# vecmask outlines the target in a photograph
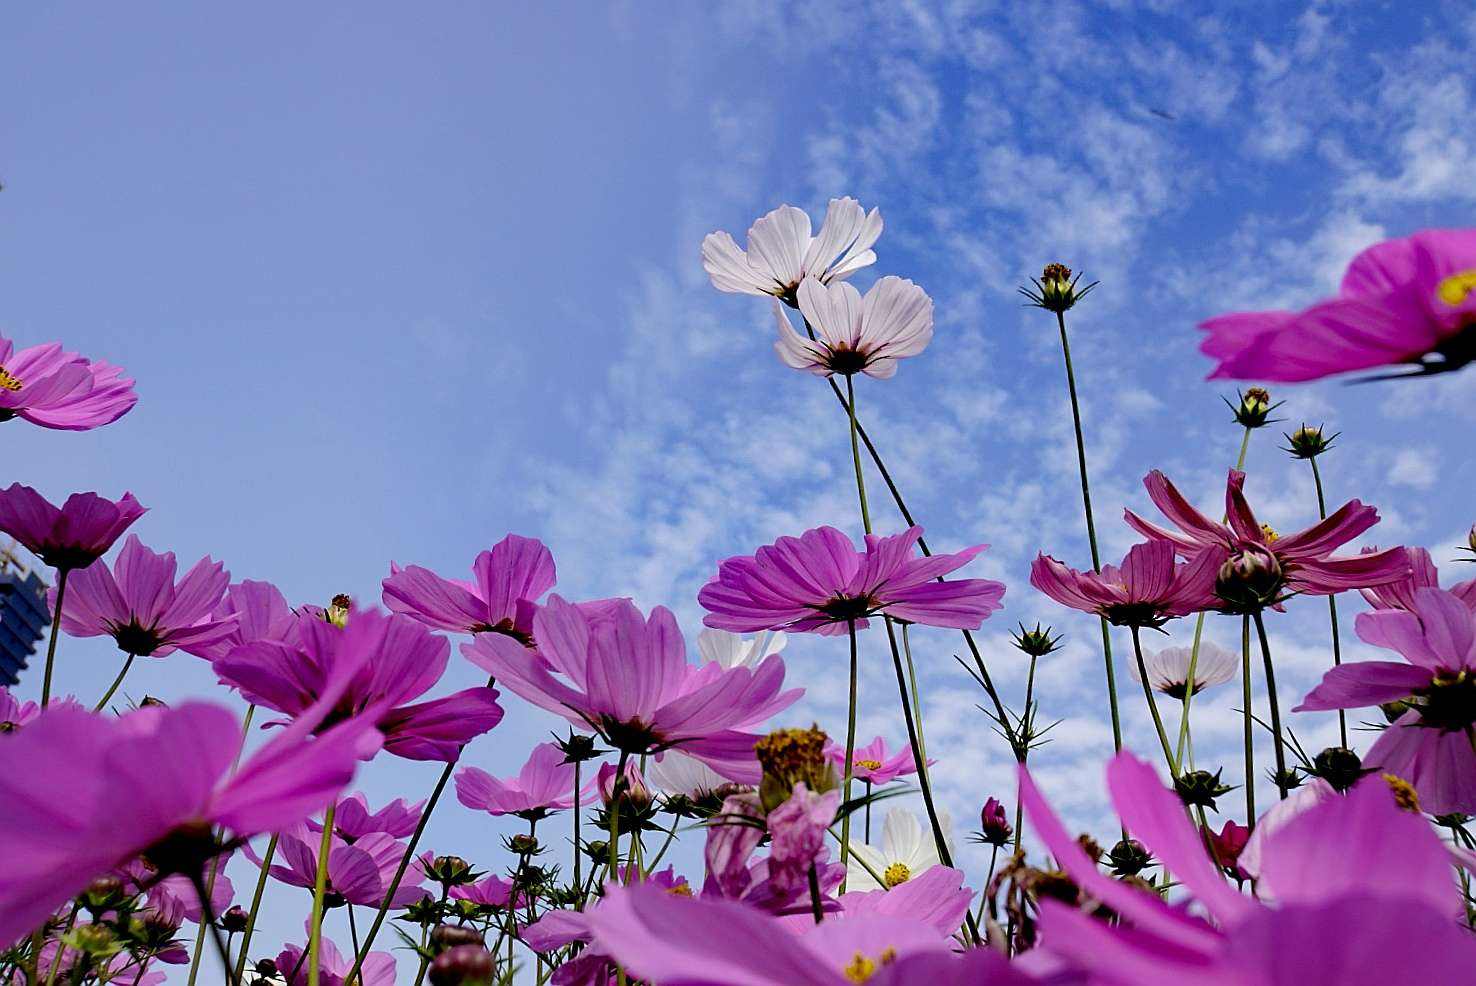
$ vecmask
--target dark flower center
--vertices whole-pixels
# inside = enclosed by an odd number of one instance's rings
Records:
[[[872,614],[880,603],[871,595],[853,597],[847,596],[836,596],[817,607],[818,611],[836,622],[848,622],[864,618]]]
[[[135,620],[126,625],[114,627],[111,633],[119,648],[126,653],[138,656],[146,656],[152,654],[164,644],[164,638],[154,627],[144,628]]]
[[[826,364],[833,372],[848,376],[864,369],[870,361],[869,356],[856,350],[843,348],[827,349]]]
[[[1127,603],[1110,604],[1103,607],[1101,613],[1112,625],[1135,627],[1160,627],[1166,619],[1159,605],[1149,602]]]
[[[1420,693],[1426,698],[1424,705],[1415,706],[1420,715],[1421,725],[1449,732],[1467,729],[1476,724],[1476,677],[1465,670],[1452,677],[1438,676],[1429,687]]]
[[[529,634],[516,628],[511,618],[506,618],[495,624],[485,623],[485,622],[472,625],[468,630],[474,634],[479,633],[497,633],[510,637],[531,650],[534,646],[534,638]]]
[[[199,874],[206,862],[220,853],[220,848],[208,823],[201,819],[183,823],[141,852],[142,859],[161,874]]]

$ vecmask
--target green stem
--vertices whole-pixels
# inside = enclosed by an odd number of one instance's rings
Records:
[[[618,845],[619,835],[619,802],[624,792],[626,773],[629,756],[628,752],[622,751],[618,763],[617,771],[612,786],[612,793],[607,808],[609,819],[608,878],[619,884],[624,882],[619,867]]]
[[[205,888],[201,873],[197,871],[191,874],[191,880],[200,902],[202,926],[209,927],[224,972],[228,979],[229,986],[239,986],[239,981],[233,977],[233,970],[228,948],[217,923],[209,893]]]
[[[1247,827],[1253,827],[1256,823],[1255,796],[1254,792],[1256,781],[1254,761],[1254,741],[1251,677],[1250,636],[1250,615],[1244,615],[1242,627],[1242,686],[1245,789],[1246,793]]]
[[[991,853],[991,859],[987,876],[982,889],[978,906],[975,913],[975,920],[976,924],[983,922],[983,913],[989,898],[989,887],[992,881],[996,865],[999,846],[993,845]]]
[[[665,838],[658,852],[648,865],[645,872],[647,876],[653,873],[673,843],[680,820],[680,816],[674,816],[671,827],[667,830]]]
[[[1334,666],[1341,666],[1340,632],[1335,595],[1328,596]],[[1326,505],[1319,467],[1315,456],[1308,458],[1313,475],[1320,519],[1325,520],[1327,516]],[[1342,747],[1348,748],[1349,743],[1345,710],[1339,709],[1337,713],[1339,722],[1340,742]]]
[[[1169,771],[1174,780],[1178,781],[1179,773],[1160,714],[1143,655],[1140,638],[1140,628],[1134,624],[1131,629],[1135,657],[1144,693]]]
[[[848,622],[849,652],[849,693],[842,801],[848,804],[851,799],[854,768],[858,687],[858,651],[855,621]],[[850,828],[851,814],[848,810],[842,821],[840,862],[843,867],[847,866],[850,855]],[[843,876],[840,889],[843,894],[846,888],[846,880]]]
[[[207,928],[202,922],[198,929],[190,969],[187,980],[187,986],[194,986],[196,981]],[[231,774],[235,773],[244,750],[254,714],[255,705],[249,705],[243,720],[241,741],[231,767]],[[205,889],[208,896],[213,894],[220,862],[219,856],[211,861]]]
[[[118,689],[132,665],[136,655],[126,652],[126,659],[115,679],[94,708],[94,712],[102,711]]]
[[[272,834],[261,861],[260,870],[236,963],[234,979],[239,982],[244,976],[250,942],[253,935],[260,906],[269,874],[269,869],[274,857],[278,842],[278,835]]]
[[[900,622],[903,646],[914,712],[917,720],[918,741],[923,760],[926,761],[925,737],[923,723],[923,714],[914,663],[911,653],[909,635],[909,624],[905,622]]]
[[[323,831],[316,871],[313,901],[309,932],[308,955],[308,986],[318,986],[320,979],[320,953],[322,924],[327,883],[328,860],[330,855],[336,805],[336,801],[329,803],[323,819]]]
[[[1038,658],[1032,654],[1028,669],[1024,711],[1025,719],[1022,729],[1026,752],[1033,732],[1033,718],[1031,710],[1033,699],[1033,688]],[[1017,790],[1017,798],[1014,828],[1014,853],[1020,853],[1023,825],[1023,802]]]
[[[848,374],[846,378],[847,399],[846,403],[848,412],[850,438],[857,489],[864,529],[867,534],[872,534],[872,528],[858,443],[858,428],[856,420],[853,376]]]
[[[46,986],[53,986],[65,958],[67,947],[62,940],[73,929],[80,906],[78,903],[74,903],[66,923],[57,936],[57,951],[48,969],[45,982]]]
[[[822,904],[822,898],[816,866],[812,863],[809,868],[808,879],[812,908],[812,913],[814,921],[817,925],[823,922],[824,918]]]
[[[573,816],[573,837],[574,841],[573,854],[573,887],[578,888],[583,886],[581,873],[582,863],[580,786],[582,761],[576,761],[574,765]],[[582,898],[576,909],[582,910]]]
[[[61,622],[63,600],[70,569],[58,568],[57,594],[44,669],[41,702],[41,709],[47,709],[50,698],[55,655]]]
[[[1277,772],[1276,780],[1281,800],[1288,796],[1283,737],[1274,669],[1261,611],[1257,610],[1252,614],[1256,627],[1263,658],[1274,743],[1274,749]]]

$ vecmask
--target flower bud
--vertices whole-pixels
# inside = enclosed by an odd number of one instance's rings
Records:
[[[1125,838],[1118,841],[1108,853],[1108,859],[1115,874],[1119,876],[1134,876],[1152,863],[1152,856],[1142,844],[1135,839]]]
[[[122,879],[109,875],[96,878],[88,886],[81,896],[82,905],[91,913],[96,915],[105,911],[116,910],[128,896],[124,891]]]
[[[352,606],[351,598],[345,594],[337,594],[332,599],[329,606],[324,610],[324,620],[342,629],[346,625]]]
[[[529,857],[540,854],[543,850],[536,837],[528,834],[515,834],[506,840],[507,849],[517,855]]]
[[[791,728],[774,730],[755,744],[755,753],[764,771],[758,793],[765,811],[771,811],[788,800],[796,784],[803,782],[811,793],[820,794],[834,790],[840,784],[834,765],[825,755],[827,736],[816,724],[808,729]]]
[[[239,905],[233,905],[220,915],[219,922],[221,929],[232,934],[244,931],[249,921],[249,912]]]
[[[1063,313],[1071,308],[1095,286],[1095,283],[1078,291],[1079,275],[1074,276],[1070,268],[1060,263],[1050,263],[1045,266],[1040,277],[1032,281],[1035,289],[1021,288],[1021,292],[1036,306],[1052,312]]]
[[[1194,770],[1181,775],[1175,783],[1176,790],[1185,805],[1204,807],[1217,811],[1215,799],[1234,789],[1230,786],[1221,783],[1221,770],[1212,774],[1206,770]]]
[[[621,807],[627,807],[637,812],[646,811],[651,806],[652,794],[634,760],[626,764],[623,778],[617,778],[617,767],[608,763],[601,765],[597,777],[597,786],[602,800],[608,809],[618,798]]]
[[[1236,422],[1247,428],[1261,428],[1270,422],[1269,414],[1281,403],[1272,404],[1269,392],[1263,388],[1253,387],[1238,395],[1238,404],[1232,404],[1226,399],[1227,405],[1232,408]]]
[[[1362,769],[1361,760],[1358,754],[1346,747],[1329,747],[1320,752],[1314,759],[1312,773],[1326,782],[1339,792],[1345,792],[1368,772]]]
[[[146,695],[139,703],[139,708],[146,708],[155,707],[166,708],[169,706],[163,700],[151,695]]]
[[[1311,460],[1329,449],[1338,435],[1324,436],[1322,426],[1313,428],[1303,424],[1298,430],[1285,436],[1288,442],[1287,450],[1294,458]]]
[[[1217,574],[1215,592],[1222,602],[1222,610],[1234,613],[1249,613],[1257,611],[1276,602],[1285,584],[1284,572],[1275,554],[1261,545],[1247,545],[1223,562]]]
[[[1052,629],[1048,627],[1042,629],[1039,623],[1032,630],[1027,630],[1022,623],[1017,631],[1011,631],[1014,646],[1028,656],[1037,658],[1043,657],[1057,649],[1061,638],[1052,636]]]
[[[1272,783],[1280,789],[1289,791],[1299,788],[1303,782],[1303,777],[1297,768],[1295,766],[1282,770],[1272,770],[1269,775]]]
[[[596,862],[600,862],[607,861],[609,857],[609,846],[608,842],[601,840],[597,840],[587,842],[583,851],[588,858]]]
[[[121,947],[114,932],[106,926],[98,924],[88,924],[75,927],[63,940],[79,951],[95,957],[112,955],[119,951]]]
[[[456,925],[440,924],[432,931],[429,938],[431,949],[435,955],[456,947],[471,945],[485,947],[485,940],[481,934],[471,927]]]
[[[1461,549],[1472,553],[1476,556],[1476,524],[1473,524],[1468,533],[1466,545]],[[1473,558],[1468,561],[1476,561],[1475,556]]]
[[[480,945],[465,944],[457,946],[439,954],[430,964],[428,972],[429,982],[434,986],[491,986],[496,972],[495,962],[485,947]]]
[[[1240,825],[1228,819],[1218,834],[1206,826],[1203,830],[1217,863],[1224,869],[1231,869],[1237,866],[1238,859],[1249,839],[1251,832],[1249,827]]]
[[[598,749],[593,736],[583,734],[575,732],[571,729],[569,736],[562,739],[555,737],[555,743],[564,754],[564,763],[582,763],[596,758],[607,751]]]
[[[447,886],[459,885],[473,882],[476,877],[470,864],[460,857],[448,855],[433,857],[425,868],[426,875],[433,880]]]
[[[1005,807],[996,799],[990,796],[983,805],[980,818],[981,830],[981,841],[992,846],[1001,847],[1008,844],[1013,835],[1013,827],[1010,822]]]

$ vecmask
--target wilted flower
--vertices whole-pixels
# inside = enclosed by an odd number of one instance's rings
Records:
[[[1239,659],[1231,652],[1209,641],[1201,641],[1196,659],[1193,655],[1193,649],[1186,647],[1169,647],[1155,652],[1144,650],[1144,661],[1151,687],[1157,691],[1182,701],[1190,691],[1188,686],[1189,668],[1192,659],[1195,665],[1193,694],[1197,694],[1205,689],[1234,679],[1239,671]],[[1128,662],[1128,670],[1133,680],[1141,683],[1141,675],[1135,662]]]
[[[889,275],[878,280],[863,297],[851,284],[839,283],[827,287],[808,277],[798,289],[798,308],[817,338],[811,339],[795,331],[782,305],[773,304],[778,330],[777,353],[785,365],[826,377],[836,374],[850,376],[859,372],[882,380],[894,376],[900,359],[921,354],[933,336],[933,303],[923,289],[911,281]]]
[[[122,369],[102,361],[91,362],[75,353],[64,352],[60,343],[52,342],[15,351],[11,340],[0,335],[0,423],[18,417],[47,428],[78,431],[87,430],[111,423],[129,411],[137,402],[132,380],[123,378]]]
[[[831,199],[819,236],[811,236],[811,220],[803,210],[785,204],[758,219],[748,231],[748,252],[741,250],[729,233],[721,231],[709,234],[702,243],[703,265],[718,291],[774,296],[794,306],[798,287],[808,275],[824,283],[843,280],[877,259],[871,248],[881,234],[883,223],[878,209],[867,213],[854,198]]]

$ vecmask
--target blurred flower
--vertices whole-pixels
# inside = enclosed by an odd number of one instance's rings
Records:
[[[390,611],[406,615],[432,628],[469,633],[502,633],[531,646],[532,620],[537,601],[556,584],[556,571],[553,557],[542,541],[510,534],[490,549],[479,554],[473,564],[474,583],[444,578],[420,566],[400,568],[392,563],[390,577],[382,581],[383,602]]]
[[[1214,578],[1224,552],[1217,548],[1206,548],[1193,555],[1188,563],[1176,564],[1174,546],[1164,541],[1151,541],[1131,547],[1120,567],[1107,565],[1098,572],[1072,570],[1052,557],[1040,553],[1031,566],[1030,584],[1062,605],[1101,616],[1118,626],[1158,627],[1168,619],[1207,609],[1214,604]]]
[[[649,807],[651,800],[651,795],[637,763],[631,760],[625,766],[623,778],[619,776],[615,765],[607,763],[601,765],[596,778],[596,786],[602,802],[608,807],[619,798],[622,805],[628,805],[637,812],[642,811]]]
[[[367,834],[350,844],[336,836],[332,837],[327,865],[327,898],[331,907],[347,903],[377,908],[382,905],[405,851],[406,846],[385,832]],[[306,825],[300,825],[279,834],[276,864],[269,867],[272,877],[291,886],[314,890],[322,838]],[[390,899],[391,906],[401,907],[428,895],[412,866]],[[248,848],[245,854],[260,867],[261,860]],[[323,826],[320,821],[316,827],[320,833]]]
[[[15,698],[8,688],[0,686],[0,735],[12,732],[33,722],[41,711],[39,705],[33,701],[21,702]]]
[[[666,794],[684,796],[694,801],[703,800],[731,782],[699,760],[676,750],[670,750],[649,761],[645,773],[648,780]]]
[[[1184,647],[1169,647],[1156,652],[1144,650],[1144,660],[1151,688],[1182,701],[1189,691],[1188,679],[1192,648]],[[1201,641],[1195,666],[1195,681],[1193,691],[1195,695],[1207,688],[1233,680],[1239,672],[1239,658],[1233,653],[1209,641]],[[1141,683],[1141,675],[1135,661],[1129,661],[1127,670],[1135,682]]]
[[[720,565],[718,574],[700,590],[698,600],[708,610],[705,625],[740,632],[775,629],[836,635],[846,633],[848,622],[860,630],[868,625],[867,617],[883,614],[914,623],[951,628],[977,629],[985,618],[1000,607],[1005,586],[986,579],[935,580],[965,565],[987,546],[979,545],[954,554],[913,557],[913,549],[923,530],[915,526],[900,534],[887,537],[866,534],[864,551],[857,551],[848,536],[833,527],[820,527],[761,548],[754,555],[729,558]]]
[[[383,833],[395,838],[403,838],[412,834],[419,823],[425,802],[409,804],[403,799],[398,798],[388,803],[378,811],[370,811],[366,796],[361,792],[355,792],[336,801],[334,820],[334,833],[350,845],[364,836],[377,833]],[[307,824],[311,830],[321,832],[321,822],[310,819]]]
[[[823,793],[837,788],[841,782],[830,758],[831,743],[826,734],[815,725],[807,729],[785,728],[775,730],[755,742],[755,753],[763,772],[758,794],[765,810],[771,810],[787,800],[799,785],[805,785],[811,792]]]
[[[883,826],[881,846],[852,843],[851,852],[856,858],[848,863],[847,882],[849,888],[860,891],[894,888],[941,864],[933,835],[913,812],[895,808],[888,811]],[[946,838],[950,827],[946,814],[940,819]]]
[[[748,231],[748,252],[741,250],[729,233],[721,231],[709,234],[702,243],[703,265],[718,291],[774,296],[793,306],[799,284],[809,275],[823,283],[841,281],[876,261],[872,247],[884,228],[878,209],[866,213],[856,200],[847,197],[831,200],[819,236],[811,236],[811,222],[805,211],[785,204],[758,219]]]
[[[354,964],[355,953],[343,954],[331,940],[324,936],[320,940],[320,964],[318,982],[319,986],[344,986]],[[391,953],[375,951],[367,956],[354,980],[354,986],[396,986],[396,963]],[[281,973],[287,986],[309,986],[309,965],[304,959],[304,947],[288,943],[276,957],[275,966]]]
[[[1440,589],[1439,574],[1428,549],[1414,547],[1405,549],[1412,568],[1410,574],[1403,579],[1359,590],[1366,600],[1374,609],[1397,609],[1412,611],[1414,606],[1414,593],[1421,588]],[[1476,613],[1476,578],[1453,584],[1448,591]]]
[[[773,303],[779,333],[775,348],[785,365],[826,377],[837,373],[847,377],[859,372],[882,380],[894,376],[900,359],[920,354],[933,336],[933,303],[924,290],[910,280],[887,275],[876,282],[863,297],[851,284],[839,283],[826,287],[813,278],[806,278],[798,290],[798,307],[808,326],[816,332],[815,340],[795,331],[782,305]]]
[[[1476,230],[1426,230],[1407,238],[1384,241],[1360,253],[1349,265],[1338,296],[1300,312],[1278,311],[1232,313],[1210,319],[1199,326],[1209,334],[1199,348],[1219,363],[1210,378],[1227,378],[1302,381],[1388,365],[1414,365],[1413,374],[1454,371],[1476,358],[1476,338],[1470,329],[1476,324]]]
[[[496,816],[515,814],[525,818],[541,817],[549,811],[566,809],[573,806],[574,764],[566,762],[564,754],[557,743],[543,743],[534,747],[527,761],[516,777],[499,779],[476,767],[467,767],[458,771],[455,777],[457,798],[464,806]]]
[[[1222,870],[1238,871],[1238,860],[1251,835],[1251,829],[1232,820],[1226,820],[1220,831],[1216,833],[1207,826],[1202,830],[1214,860]]]
[[[810,791],[803,782],[795,785],[791,795],[785,802],[768,812],[765,823],[770,839],[768,866],[769,881],[779,893],[801,897],[808,891],[808,878],[811,866],[825,863],[827,856],[825,836],[841,803],[841,790],[835,789],[822,793]]]
[[[750,637],[717,629],[704,629],[697,637],[698,651],[703,661],[716,663],[725,668],[755,666],[768,656],[783,651],[787,643],[786,633],[764,631]]]
[[[81,431],[109,424],[128,412],[137,402],[132,380],[123,378],[122,369],[102,361],[91,362],[77,354],[63,351],[60,343],[46,343],[15,352],[12,340],[0,335],[0,422],[19,417],[46,428]]]
[[[0,531],[10,535],[49,566],[61,571],[87,567],[108,551],[116,539],[146,511],[130,493],[125,493],[119,501],[113,502],[95,493],[75,493],[70,495],[61,508],[57,508],[32,488],[15,483],[0,492]]]

